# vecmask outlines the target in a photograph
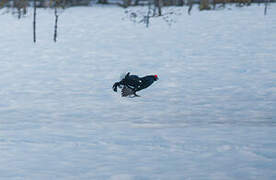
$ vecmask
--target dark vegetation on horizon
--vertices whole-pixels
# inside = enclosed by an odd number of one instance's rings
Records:
[[[10,8],[14,10],[13,12],[19,11],[18,14],[23,15],[27,13],[27,7],[34,7],[34,3],[37,8],[54,8],[58,3],[58,6],[64,8],[76,6],[91,6],[94,4],[106,4],[117,5],[126,8],[130,6],[143,6],[151,4],[160,8],[167,6],[189,6],[192,4],[200,4],[200,10],[209,10],[214,9],[217,4],[223,5],[227,4],[231,4],[235,3],[238,6],[246,6],[252,3],[264,4],[267,3],[276,2],[276,0],[0,0],[0,8]]]
[[[218,8],[225,8],[227,4],[236,4],[237,7],[249,6],[253,3],[264,4],[264,15],[268,14],[267,13],[267,8],[269,3],[276,2],[276,0],[0,0],[0,9],[5,7],[5,10],[0,13],[11,13],[17,16],[19,19],[27,14],[28,9],[30,6],[33,10],[33,38],[34,44],[36,41],[36,18],[37,14],[36,9],[39,8],[50,8],[54,9],[54,18],[55,16],[54,34],[53,39],[55,43],[57,40],[58,18],[61,11],[58,9],[64,9],[75,6],[93,6],[94,4],[117,5],[124,8],[127,8],[131,6],[147,6],[147,11],[143,13],[132,11],[125,10],[129,17],[136,22],[140,22],[145,23],[147,27],[149,26],[150,18],[157,17],[163,17],[167,22],[168,16],[178,14],[172,10],[169,12],[163,13],[162,8],[172,6],[188,6],[188,14],[190,15],[194,4],[198,4],[199,10],[214,10]]]

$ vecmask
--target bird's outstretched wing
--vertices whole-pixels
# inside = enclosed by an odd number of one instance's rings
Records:
[[[135,90],[128,86],[124,86],[121,91],[121,96],[124,97],[129,97],[133,98],[135,97],[139,97],[141,96],[137,95]]]
[[[134,91],[130,88],[127,86],[123,86],[122,90],[121,91],[121,96],[124,97],[132,95],[134,95]]]
[[[123,72],[125,73],[121,73],[120,77],[120,81],[124,79],[130,75],[130,72]]]

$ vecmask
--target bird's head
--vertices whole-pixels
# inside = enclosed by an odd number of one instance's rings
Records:
[[[154,80],[157,81],[159,79],[157,75],[154,75]]]

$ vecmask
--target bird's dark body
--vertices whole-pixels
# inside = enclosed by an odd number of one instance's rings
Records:
[[[145,76],[141,78],[136,75],[130,75],[130,73],[128,73],[121,81],[117,82],[113,85],[113,89],[116,93],[117,89],[117,87],[121,87],[122,84],[124,86],[122,90],[122,96],[127,96],[132,94],[136,96],[139,96],[135,93],[148,87],[153,84],[153,82],[157,80],[158,79],[157,75],[151,75]],[[130,91],[126,88],[128,88],[132,91]]]

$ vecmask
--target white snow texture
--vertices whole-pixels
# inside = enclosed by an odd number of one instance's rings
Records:
[[[118,7],[79,7],[66,9],[59,17],[58,42],[53,43],[54,15],[52,10],[39,9],[37,18],[37,44],[32,43],[32,13],[20,20],[9,14],[0,15],[0,74],[0,180],[41,180],[60,179],[71,180],[75,179],[86,180],[98,179],[103,180],[170,180],[199,179],[215,180],[242,179],[276,179],[276,22],[276,4],[270,4],[267,15],[263,16],[263,6],[254,5],[244,8],[229,6],[231,9],[198,12],[195,8],[190,16],[186,14],[187,8],[182,8],[183,14],[175,17],[176,23],[169,27],[161,18],[151,19],[149,28],[125,19],[124,10]],[[136,98],[123,98],[112,90],[113,82],[118,81],[122,72],[129,72],[139,75],[159,74],[159,80],[148,88],[138,93],[142,97]]]

